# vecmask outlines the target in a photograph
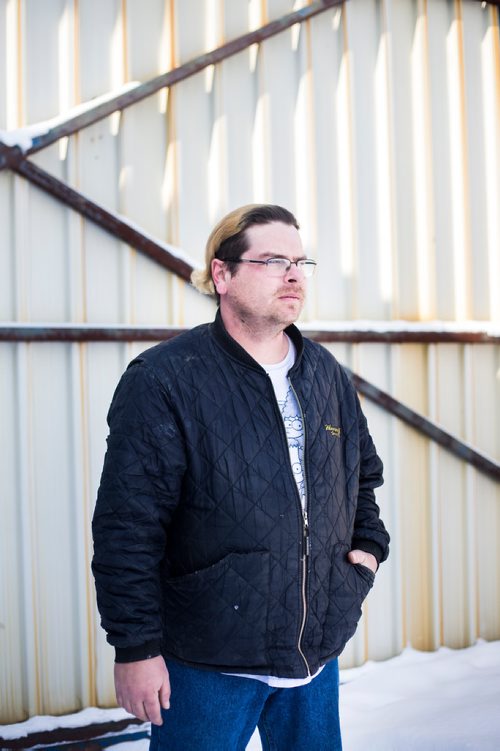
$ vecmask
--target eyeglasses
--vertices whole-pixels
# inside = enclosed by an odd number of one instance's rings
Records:
[[[219,259],[225,262],[232,263],[250,263],[264,265],[268,276],[279,277],[284,276],[290,269],[292,264],[295,264],[297,268],[302,272],[305,277],[312,277],[315,272],[317,266],[316,262],[310,259],[300,259],[296,261],[291,261],[290,259],[279,257],[272,257],[266,260],[246,259],[242,258],[238,259]]]

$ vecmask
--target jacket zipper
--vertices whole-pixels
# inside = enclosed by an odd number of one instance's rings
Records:
[[[311,675],[309,666],[301,645],[303,635],[307,616],[307,596],[306,592],[308,563],[310,551],[309,522],[308,524],[308,494],[306,464],[306,425],[301,403],[289,377],[288,380],[290,388],[293,393],[301,415],[304,432],[304,462],[303,466],[304,480],[304,493],[305,497],[304,508],[297,487],[297,492],[303,523],[303,530],[302,553],[301,559],[302,567],[302,582],[301,586],[302,606],[302,619],[298,638],[297,647],[306,667],[308,676]]]
[[[295,479],[292,472],[292,477],[302,519],[302,538],[300,562],[302,571],[301,592],[302,612],[302,616],[297,643],[297,649],[303,661],[306,668],[308,678],[311,675],[310,668],[301,646],[302,637],[304,632],[307,614],[307,596],[306,592],[307,584],[307,573],[310,545],[307,506],[308,502],[307,477],[305,457],[306,431],[304,415],[300,401],[289,377],[287,377],[290,388],[293,393],[300,411],[302,422],[304,429],[304,468],[305,509],[302,506],[302,500]],[[288,457],[289,453],[288,440],[283,420],[276,397],[275,396],[274,401],[282,429],[282,434],[284,438]],[[288,464],[291,471],[291,465],[288,459]],[[271,383],[271,387],[274,395],[274,389]],[[271,380],[268,374],[269,382]]]

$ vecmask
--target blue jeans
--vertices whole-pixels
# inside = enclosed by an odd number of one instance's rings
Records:
[[[333,660],[309,685],[292,688],[273,688],[260,681],[191,668],[172,661],[168,663],[172,691],[169,710],[162,710],[163,726],[152,725],[150,751],[244,751],[256,727],[258,727],[264,751],[342,751],[338,705],[339,676],[337,660]]]

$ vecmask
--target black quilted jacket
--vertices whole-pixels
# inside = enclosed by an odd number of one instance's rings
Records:
[[[356,629],[362,602],[374,582],[370,569],[347,562],[346,553],[355,546],[375,554],[379,562],[387,557],[389,536],[380,520],[373,489],[382,484],[382,464],[377,455],[352,384],[333,356],[317,344],[303,338],[293,325],[286,330],[296,345],[298,358],[289,376],[304,415],[308,524],[307,529],[291,467],[286,436],[271,382],[264,370],[226,333],[219,314],[214,321],[146,351],[131,363],[117,387],[108,416],[110,435],[93,523],[95,549],[93,567],[102,622],[119,661],[130,661],[160,654],[195,666],[224,671],[304,677],[338,654]]]

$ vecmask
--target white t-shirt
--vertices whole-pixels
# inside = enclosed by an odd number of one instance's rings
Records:
[[[304,428],[301,410],[287,376],[296,359],[296,351],[291,339],[287,336],[289,346],[287,354],[281,362],[274,364],[261,364],[271,379],[285,427],[290,455],[290,461],[302,504],[302,509],[306,509],[306,498],[304,468]],[[322,671],[322,667],[312,676],[308,676],[304,679],[282,678],[275,676],[244,674],[227,674],[259,680],[273,687],[295,687],[307,684]]]

